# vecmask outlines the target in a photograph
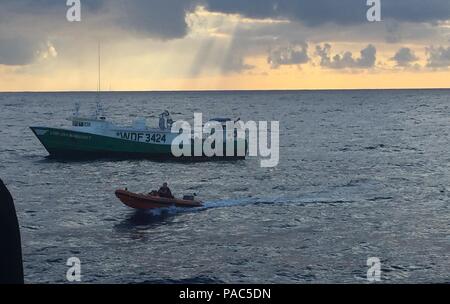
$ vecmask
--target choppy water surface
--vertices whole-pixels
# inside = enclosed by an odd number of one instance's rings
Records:
[[[260,168],[258,159],[230,162],[216,162],[189,164],[140,160],[118,161],[113,160],[64,162],[46,159],[46,152],[27,127],[31,125],[63,126],[77,101],[88,113],[94,107],[96,96],[88,93],[16,94],[0,94],[0,174],[14,195],[22,232],[26,279],[28,283],[65,282],[66,262],[72,255],[81,259],[83,282],[115,283],[146,282],[242,283],[366,282],[367,257],[379,257],[382,262],[382,279],[386,282],[450,282],[450,206],[450,145],[449,135],[450,91],[430,91],[268,92],[136,93],[104,93],[102,98],[109,117],[123,124],[129,123],[138,115],[148,117],[150,124],[157,124],[157,115],[165,109],[172,111],[174,119],[193,119],[193,112],[201,112],[207,117],[240,117],[244,120],[280,120],[280,165],[275,168]],[[121,204],[114,196],[114,189],[126,187],[137,192],[150,190],[166,180],[176,194],[197,192],[206,203],[205,207],[188,211],[174,210],[158,215],[136,213]]]

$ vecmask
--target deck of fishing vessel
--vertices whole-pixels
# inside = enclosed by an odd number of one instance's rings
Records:
[[[148,127],[145,119],[140,118],[135,121],[132,126],[121,127],[110,121],[98,111],[91,117],[84,117],[79,115],[78,107],[73,116],[68,119],[72,122],[71,126],[61,128],[49,127],[30,127],[33,132],[48,152],[50,157],[61,158],[138,158],[161,159],[194,160],[227,160],[246,159],[247,141],[236,137],[231,143],[234,147],[232,155],[215,155],[208,157],[203,153],[199,155],[194,153],[197,145],[203,145],[206,135],[199,143],[192,138],[189,149],[192,153],[179,157],[175,157],[172,152],[173,140],[181,134],[171,131],[173,121],[168,111],[159,115],[159,128]],[[227,147],[230,143],[223,139],[223,151],[227,151]],[[240,145],[245,148],[239,150]]]

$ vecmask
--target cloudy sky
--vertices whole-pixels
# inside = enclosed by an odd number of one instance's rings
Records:
[[[101,46],[102,70],[101,84],[102,90],[168,90],[253,89],[340,89],[363,88],[417,88],[450,87],[450,0],[381,0],[381,22],[367,21],[367,0],[81,0],[81,22],[68,22],[66,0],[0,0],[0,91],[34,91],[97,90],[97,62],[99,41]]]

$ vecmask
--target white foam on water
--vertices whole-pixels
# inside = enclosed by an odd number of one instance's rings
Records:
[[[172,207],[147,210],[144,212],[153,216],[169,215],[173,215],[181,213],[189,213],[203,211],[210,209],[217,208],[223,208],[237,206],[242,206],[254,204],[259,203],[253,198],[249,198],[245,199],[235,199],[214,201],[204,202],[204,205],[201,207],[185,208],[172,206]]]
[[[156,216],[198,212],[211,209],[236,207],[238,206],[261,205],[298,204],[302,205],[309,204],[329,204],[350,203],[364,200],[364,198],[360,196],[344,195],[332,193],[310,193],[300,197],[295,198],[291,197],[254,197],[235,199],[230,199],[211,201],[206,201],[202,207],[186,208],[174,207],[156,209],[145,211],[150,215]]]

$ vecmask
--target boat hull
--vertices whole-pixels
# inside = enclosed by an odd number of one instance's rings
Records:
[[[228,160],[245,159],[245,156],[219,156],[209,157],[203,156],[173,157],[170,144],[158,144],[139,142],[90,133],[79,132],[71,130],[41,127],[30,127],[33,132],[45,148],[52,158],[138,158],[161,159],[188,160],[206,160],[215,159]],[[235,155],[237,155],[237,149],[235,149]]]
[[[203,205],[201,201],[174,199],[164,198],[160,197],[134,193],[124,190],[116,190],[115,193],[116,197],[125,205],[134,209],[145,210],[173,207],[189,208],[202,207]]]

